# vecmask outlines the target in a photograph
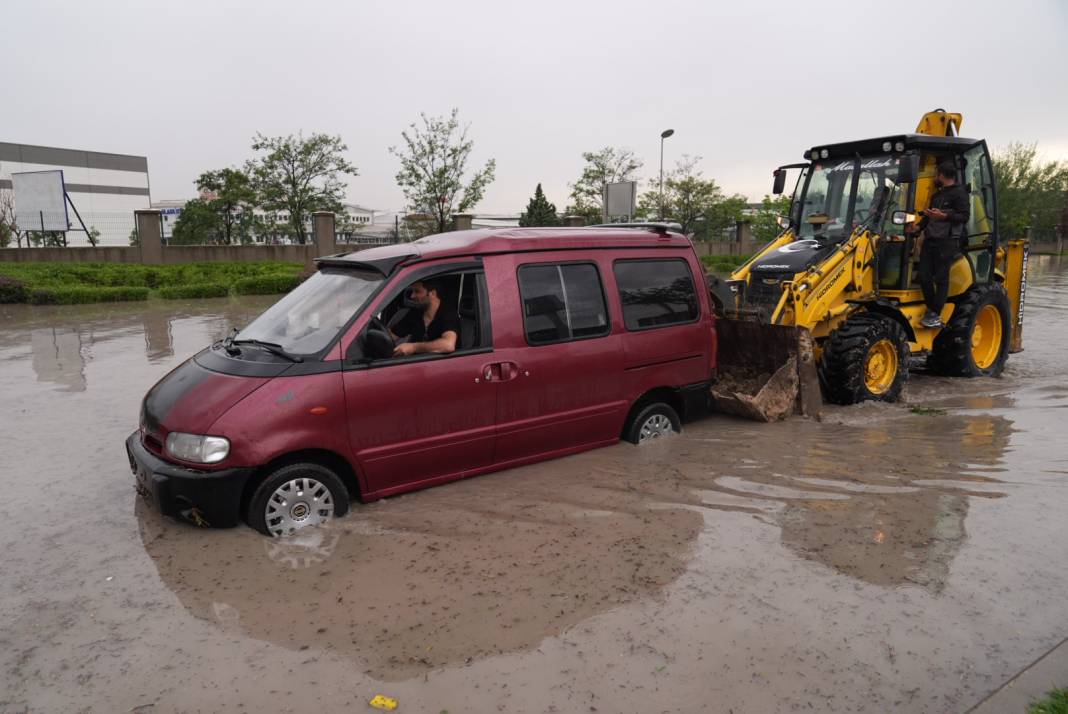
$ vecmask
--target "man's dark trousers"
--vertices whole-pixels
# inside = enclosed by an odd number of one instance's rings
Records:
[[[958,241],[953,238],[931,239],[925,237],[921,250],[918,271],[925,302],[929,310],[940,316],[948,295],[950,269],[960,252]]]

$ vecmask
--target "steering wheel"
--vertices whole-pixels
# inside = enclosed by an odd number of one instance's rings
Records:
[[[372,317],[369,321],[364,340],[369,354],[372,358],[383,359],[392,356],[396,343],[386,325],[378,317]]]

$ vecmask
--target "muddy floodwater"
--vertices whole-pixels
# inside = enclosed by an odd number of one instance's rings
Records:
[[[356,507],[331,525],[289,539],[269,540],[246,528],[202,531],[161,517],[136,497],[122,442],[136,426],[140,398],[157,379],[234,324],[242,325],[271,302],[266,299],[55,308],[0,305],[0,712],[362,712],[379,692],[399,700],[399,712],[964,712],[1068,635],[1068,261],[1033,256],[1027,295],[1024,352],[1011,357],[1001,379],[953,380],[914,374],[904,404],[827,408],[822,423],[801,419],[766,425],[714,416],[689,424],[683,435],[640,448],[625,444]]]

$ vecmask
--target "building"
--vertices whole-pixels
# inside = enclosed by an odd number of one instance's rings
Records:
[[[88,245],[88,238],[82,230],[81,221],[88,228],[99,232],[98,240],[101,245],[126,245],[134,225],[133,211],[151,207],[147,157],[129,155],[0,142],[0,191],[12,191],[12,173],[61,170],[67,192],[74,210],[68,210],[69,231],[66,238],[69,245]],[[33,226],[19,226],[19,230],[33,230]]]

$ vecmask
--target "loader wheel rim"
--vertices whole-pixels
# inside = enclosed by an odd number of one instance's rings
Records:
[[[873,344],[869,349],[865,363],[865,386],[872,395],[880,395],[886,393],[894,383],[898,369],[898,355],[894,345],[889,339],[884,338]]]
[[[1000,351],[1003,332],[1001,314],[995,305],[987,304],[982,307],[977,316],[972,331],[971,342],[973,359],[977,367],[984,369],[988,368],[995,363]]]

